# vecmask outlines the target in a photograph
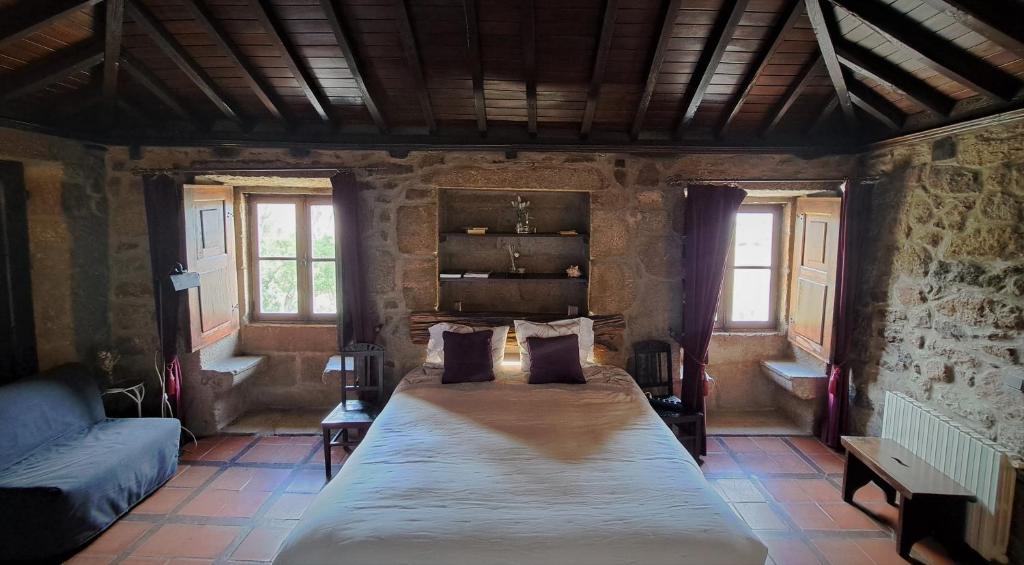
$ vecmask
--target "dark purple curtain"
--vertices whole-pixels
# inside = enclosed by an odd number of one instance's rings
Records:
[[[340,307],[338,326],[339,349],[353,343],[373,343],[376,337],[373,323],[370,317],[369,299],[367,291],[365,263],[363,259],[360,202],[359,193],[361,188],[350,171],[343,171],[332,177],[333,200],[336,222],[336,240],[338,241],[339,259],[336,263],[337,269],[337,278],[340,282],[338,303]]]
[[[852,184],[847,186],[842,195],[834,296],[833,333],[830,358],[828,366],[828,380],[827,409],[821,432],[821,441],[834,449],[841,449],[840,437],[846,433],[849,415],[849,363],[854,327],[855,292],[863,241],[864,220],[868,215],[873,185]]]
[[[143,175],[143,190],[147,223],[158,330],[161,350],[165,367],[166,391],[176,416],[180,417],[181,393],[181,369],[178,354],[179,294],[170,286],[169,275],[184,259],[181,224],[182,220],[182,188],[169,175]]]
[[[729,248],[732,241],[736,212],[747,193],[739,188],[715,186],[689,186],[685,204],[684,311],[681,343],[683,355],[682,363],[683,369],[681,399],[688,408],[703,413],[706,390],[705,366]],[[701,445],[702,454],[706,452],[706,445]]]

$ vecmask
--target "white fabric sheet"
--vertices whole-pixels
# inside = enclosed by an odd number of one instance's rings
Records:
[[[441,368],[422,368],[409,373],[341,471],[320,493],[283,545],[275,563],[282,565],[346,564],[527,565],[531,564],[762,565],[767,555],[764,545],[704,479],[698,466],[652,410],[631,378],[619,368],[585,367],[586,385],[527,385],[522,374],[502,374],[495,382],[440,385]]]

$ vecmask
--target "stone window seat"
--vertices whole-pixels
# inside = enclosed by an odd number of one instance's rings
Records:
[[[823,396],[826,390],[827,378],[821,367],[792,360],[766,360],[761,362],[762,371],[766,377],[797,398],[804,400],[809,400]]]
[[[240,386],[257,372],[260,367],[265,363],[266,357],[261,355],[246,355],[229,357],[205,364],[202,369],[204,379],[210,386],[218,391],[226,391]]]

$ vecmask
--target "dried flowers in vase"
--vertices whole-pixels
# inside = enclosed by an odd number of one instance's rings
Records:
[[[110,385],[113,381],[113,375],[115,368],[121,357],[120,354],[112,350],[99,350],[96,355],[96,361],[97,367],[104,376],[106,384]]]
[[[582,275],[582,271],[578,265],[571,265],[566,269],[566,273],[569,278],[580,278]]]
[[[530,201],[523,200],[520,195],[516,195],[515,200],[511,201],[513,207],[516,215],[516,221],[515,232],[518,234],[525,234],[530,233],[530,216],[529,211]]]

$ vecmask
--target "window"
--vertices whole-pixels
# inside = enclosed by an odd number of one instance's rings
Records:
[[[250,197],[249,210],[251,265],[249,274],[252,303],[252,319],[260,321],[329,321],[336,318],[335,220],[333,207],[330,198],[317,196],[273,196],[258,195]]]
[[[779,255],[782,212],[781,206],[744,204],[737,213],[733,244],[727,260],[721,297],[716,318],[716,328],[723,330],[736,330],[776,328],[778,321],[778,287],[780,260]]]

